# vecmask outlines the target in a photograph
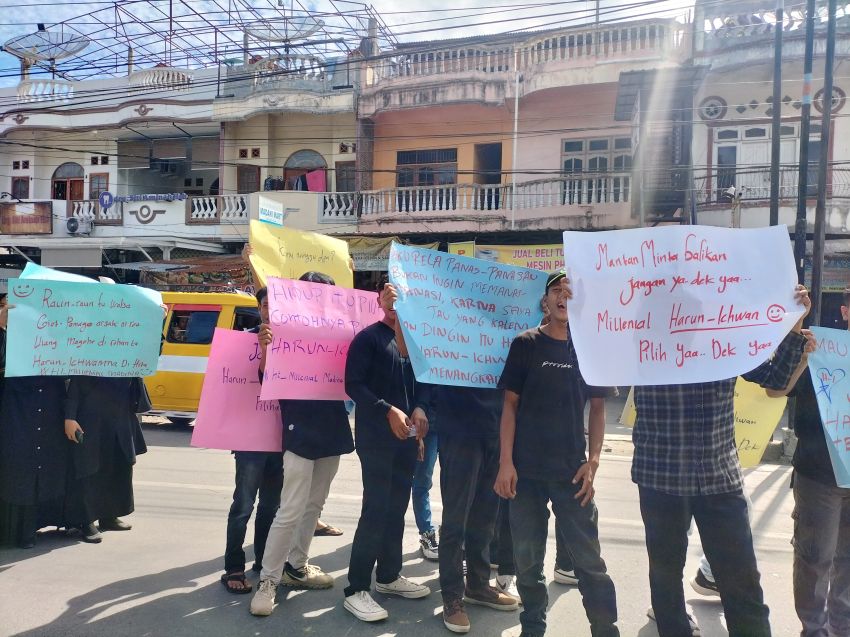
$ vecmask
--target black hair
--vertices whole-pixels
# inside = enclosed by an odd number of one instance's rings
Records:
[[[268,291],[266,287],[262,287],[257,291],[255,295],[258,306],[262,305],[263,300],[267,297]]]
[[[304,281],[329,285],[335,285],[334,279],[330,276],[326,274],[314,271],[310,271],[303,273],[299,279],[300,281]]]
[[[381,293],[386,285],[389,284],[389,278],[387,273],[382,273],[380,276],[376,285],[376,292]]]

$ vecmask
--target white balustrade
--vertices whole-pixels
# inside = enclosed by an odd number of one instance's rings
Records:
[[[241,194],[231,194],[219,196],[212,195],[204,196],[194,196],[189,198],[189,223],[203,224],[208,223],[247,223],[249,219],[248,204],[248,196]]]
[[[156,88],[172,88],[178,90],[184,90],[188,88],[191,83],[193,78],[193,74],[190,70],[167,67],[155,67],[153,68],[140,70],[133,73],[129,76],[128,81],[129,86],[137,90]]]
[[[120,223],[122,219],[122,214],[121,205],[116,203],[108,208],[103,208],[97,200],[76,200],[71,202],[71,215],[76,218],[88,221],[104,223]]]
[[[55,79],[25,79],[18,84],[17,91],[18,103],[45,102],[50,101],[55,102],[69,102],[72,98],[74,94],[74,83],[70,81]]]
[[[333,193],[322,193],[323,200],[323,204],[321,212],[321,219],[330,221],[347,220],[347,219],[356,220],[358,216],[358,197],[357,193],[351,192],[337,192]]]

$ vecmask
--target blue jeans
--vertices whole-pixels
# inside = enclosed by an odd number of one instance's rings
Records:
[[[432,520],[432,516],[429,495],[432,484],[433,473],[438,454],[438,438],[436,432],[429,432],[424,439],[425,448],[423,461],[417,461],[413,480],[412,495],[412,502],[415,520],[420,534],[435,530]]]
[[[616,595],[614,586],[601,555],[598,533],[598,513],[593,501],[582,507],[574,497],[580,487],[568,481],[542,481],[520,477],[517,483],[516,494],[509,511],[517,575],[517,586],[524,608],[520,616],[523,634],[543,637],[546,630],[546,612],[548,604],[548,594],[543,569],[548,531],[549,503],[560,526],[560,533],[569,548],[583,601],[593,637],[616,637],[620,634],[615,624],[617,620]]]
[[[682,582],[688,543],[687,533],[693,517],[699,531],[706,557],[710,563],[723,605],[730,637],[770,637],[769,610],[765,604],[754,552],[746,499],[742,491],[725,494],[694,496],[675,496],[639,486],[641,512],[646,532],[651,598],[660,637],[677,637],[690,634]]]
[[[236,451],[234,455],[236,464],[235,485],[232,504],[228,515],[225,560],[225,572],[245,571],[245,555],[243,547],[248,523],[258,494],[259,498],[254,528],[254,546],[255,564],[261,565],[269,529],[279,506],[283,479],[283,455],[279,452],[258,452]]]

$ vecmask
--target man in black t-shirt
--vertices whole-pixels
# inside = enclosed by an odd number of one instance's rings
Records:
[[[798,442],[793,458],[794,536],[793,584],[795,607],[802,626],[801,637],[820,637],[850,635],[850,489],[837,486],[827,445],[833,443],[827,440],[821,421],[816,395],[806,355],[817,347],[811,333],[803,330],[808,341],[803,356],[785,390],[766,390],[769,396],[792,395],[796,397],[794,427]],[[844,290],[842,317],[846,322],[850,316],[850,288]]]
[[[523,332],[512,343],[499,386],[505,391],[500,434],[501,441],[500,466],[495,489],[500,496],[511,499],[510,516],[517,575],[517,585],[524,607],[521,617],[522,637],[542,637],[546,629],[547,590],[543,570],[548,523],[549,501],[572,554],[579,587],[594,637],[618,637],[615,588],[600,554],[593,482],[600,458],[605,426],[604,399],[610,390],[588,386],[581,375],[567,323],[567,300],[573,296],[564,271],[548,276],[544,298],[552,315],[548,325]],[[590,398],[589,431],[590,449],[587,457],[584,433],[584,406]]]

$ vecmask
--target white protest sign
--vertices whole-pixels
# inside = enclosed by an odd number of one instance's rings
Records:
[[[752,369],[767,360],[804,311],[794,298],[796,275],[786,226],[744,230],[698,226],[670,226],[590,233],[564,232],[564,252],[574,295],[568,306],[570,327],[583,376],[590,385],[639,385],[695,383],[735,377]]]

